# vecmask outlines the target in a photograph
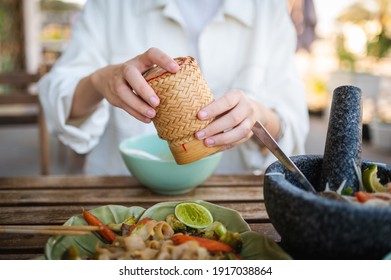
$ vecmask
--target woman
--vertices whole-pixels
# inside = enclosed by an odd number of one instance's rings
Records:
[[[40,99],[43,105],[50,130],[57,134],[61,141],[79,153],[88,153],[85,168],[85,174],[112,175],[128,173],[119,155],[118,144],[123,138],[156,131],[151,121],[155,115],[160,100],[143,78],[142,73],[155,64],[173,73],[180,68],[172,58],[190,55],[194,56],[200,65],[202,72],[216,100],[198,112],[199,119],[219,117],[205,128],[194,135],[203,140],[206,146],[223,145],[226,150],[222,161],[216,173],[241,173],[262,170],[275,159],[271,154],[262,149],[262,145],[253,139],[251,129],[256,120],[262,122],[288,154],[303,154],[308,127],[308,118],[304,91],[295,67],[296,35],[285,2],[280,0],[247,0],[243,1],[227,0],[150,0],[116,1],[90,0],[86,5],[79,21],[75,24],[70,44],[53,68],[39,83]]]

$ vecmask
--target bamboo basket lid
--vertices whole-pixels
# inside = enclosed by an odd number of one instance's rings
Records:
[[[158,66],[155,66],[144,73],[144,77],[160,98],[160,103],[156,110],[156,115],[153,121],[160,138],[167,140],[172,153],[175,159],[178,164],[187,164],[219,151],[222,147],[206,147],[201,139],[199,140],[194,137],[195,133],[208,125],[212,120],[202,121],[197,118],[198,111],[213,101],[213,96],[206,82],[203,77],[196,61],[193,57],[187,57],[180,57],[175,59],[180,67],[179,71],[175,73],[171,73]]]

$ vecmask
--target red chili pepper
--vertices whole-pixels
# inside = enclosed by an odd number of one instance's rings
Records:
[[[203,247],[209,251],[214,252],[231,252],[234,250],[230,246],[226,244],[219,241],[209,239],[200,237],[185,235],[175,235],[170,238],[174,243],[175,245],[179,245],[189,241],[196,241],[199,245],[199,246]]]
[[[97,233],[101,235],[107,242],[112,243],[116,239],[117,235],[108,227],[104,224],[95,216],[89,212],[85,210],[83,210],[83,216],[89,225],[98,226],[99,226],[103,229],[97,231]]]
[[[369,200],[374,198],[371,194],[366,192],[360,191],[356,192],[355,191],[355,196],[360,203],[363,203]]]

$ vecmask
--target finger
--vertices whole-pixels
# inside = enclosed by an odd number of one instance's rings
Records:
[[[128,107],[137,112],[149,118],[153,118],[156,114],[155,110],[151,107],[143,100],[134,93],[129,86],[126,81],[120,78],[114,82],[110,83],[108,90],[111,93],[105,96],[108,101],[115,106],[122,108],[124,107],[124,103]]]
[[[108,101],[113,105],[117,107],[121,108],[125,110],[132,115],[134,115],[136,111],[139,116],[137,116],[138,119],[142,118],[141,115],[148,118],[153,118],[156,114],[155,110],[133,92],[125,80],[121,79],[117,79],[116,81],[110,84],[108,89],[110,93],[105,96]]]
[[[157,48],[150,48],[144,53],[136,57],[136,67],[141,71],[139,72],[144,72],[149,69],[156,64],[157,65],[170,72],[174,73],[179,70],[179,66],[174,59],[159,49]]]
[[[126,81],[133,90],[146,102],[151,106],[154,107],[158,106],[160,101],[158,97],[154,91],[147,82],[142,75],[139,69],[137,69],[134,64],[130,61],[123,64],[123,76]]]
[[[145,123],[150,123],[153,116],[155,116],[156,112],[142,100],[137,96],[127,87],[122,87],[124,88],[119,88],[116,94],[117,97],[114,105],[124,110],[129,114],[139,120]]]
[[[122,88],[118,90],[117,94],[118,98],[121,102],[121,107],[125,109],[125,107],[128,108],[127,111],[135,112],[139,115],[144,117],[151,118],[155,117],[156,113],[156,111],[151,107],[143,100],[127,87],[122,87]]]
[[[179,70],[179,65],[171,57],[164,53],[160,50],[156,48],[151,48],[151,49],[131,60],[123,64],[123,75],[126,80],[136,93],[142,98],[149,104],[153,107],[158,106],[160,102],[159,98],[141,74],[155,65],[158,65],[170,72],[175,72]]]
[[[247,141],[249,139],[242,139],[238,141],[233,143],[228,144],[221,146],[221,147],[220,151],[223,151],[231,149]]]
[[[200,110],[197,115],[200,120],[206,120],[212,118],[218,117],[220,115],[224,114],[229,111],[233,109],[239,103],[241,96],[241,95],[237,93],[239,91],[231,91],[227,93],[222,97],[209,104]]]
[[[240,103],[230,111],[221,117],[216,119],[203,129],[204,130],[198,131],[195,135],[197,139],[203,139],[229,130],[235,127],[241,123],[248,115],[248,106],[244,103]]]
[[[230,147],[236,143],[241,143],[248,140],[252,136],[252,132],[251,130],[252,126],[252,122],[251,120],[247,118],[241,123],[237,126],[230,130],[223,133],[217,134],[204,140],[206,146],[226,146]]]
[[[119,106],[129,114],[140,121],[141,121],[145,123],[150,123],[152,121],[151,118],[147,117],[135,110],[131,107],[130,107],[125,103],[123,103]]]

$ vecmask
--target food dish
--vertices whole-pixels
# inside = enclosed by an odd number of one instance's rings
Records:
[[[242,259],[290,259],[291,257],[286,253],[271,239],[261,234],[251,231],[248,225],[237,211],[210,203],[203,201],[195,201],[208,208],[216,220],[220,221],[230,230],[240,232],[243,239],[243,248],[241,252]],[[139,220],[148,217],[158,220],[163,220],[169,214],[174,213],[175,206],[181,202],[161,202],[147,209],[141,207],[135,206],[129,208],[117,205],[109,205],[90,210],[90,212],[99,218],[103,223],[118,222],[123,221],[127,216],[132,215],[136,216]],[[45,255],[46,259],[60,259],[65,250],[72,245],[77,247],[81,256],[85,258],[94,253],[97,243],[102,243],[102,239],[95,234],[90,236],[80,236],[76,237],[66,236],[61,236],[51,237],[48,241],[45,247]],[[81,214],[70,218],[64,225],[77,225],[86,224]]]

